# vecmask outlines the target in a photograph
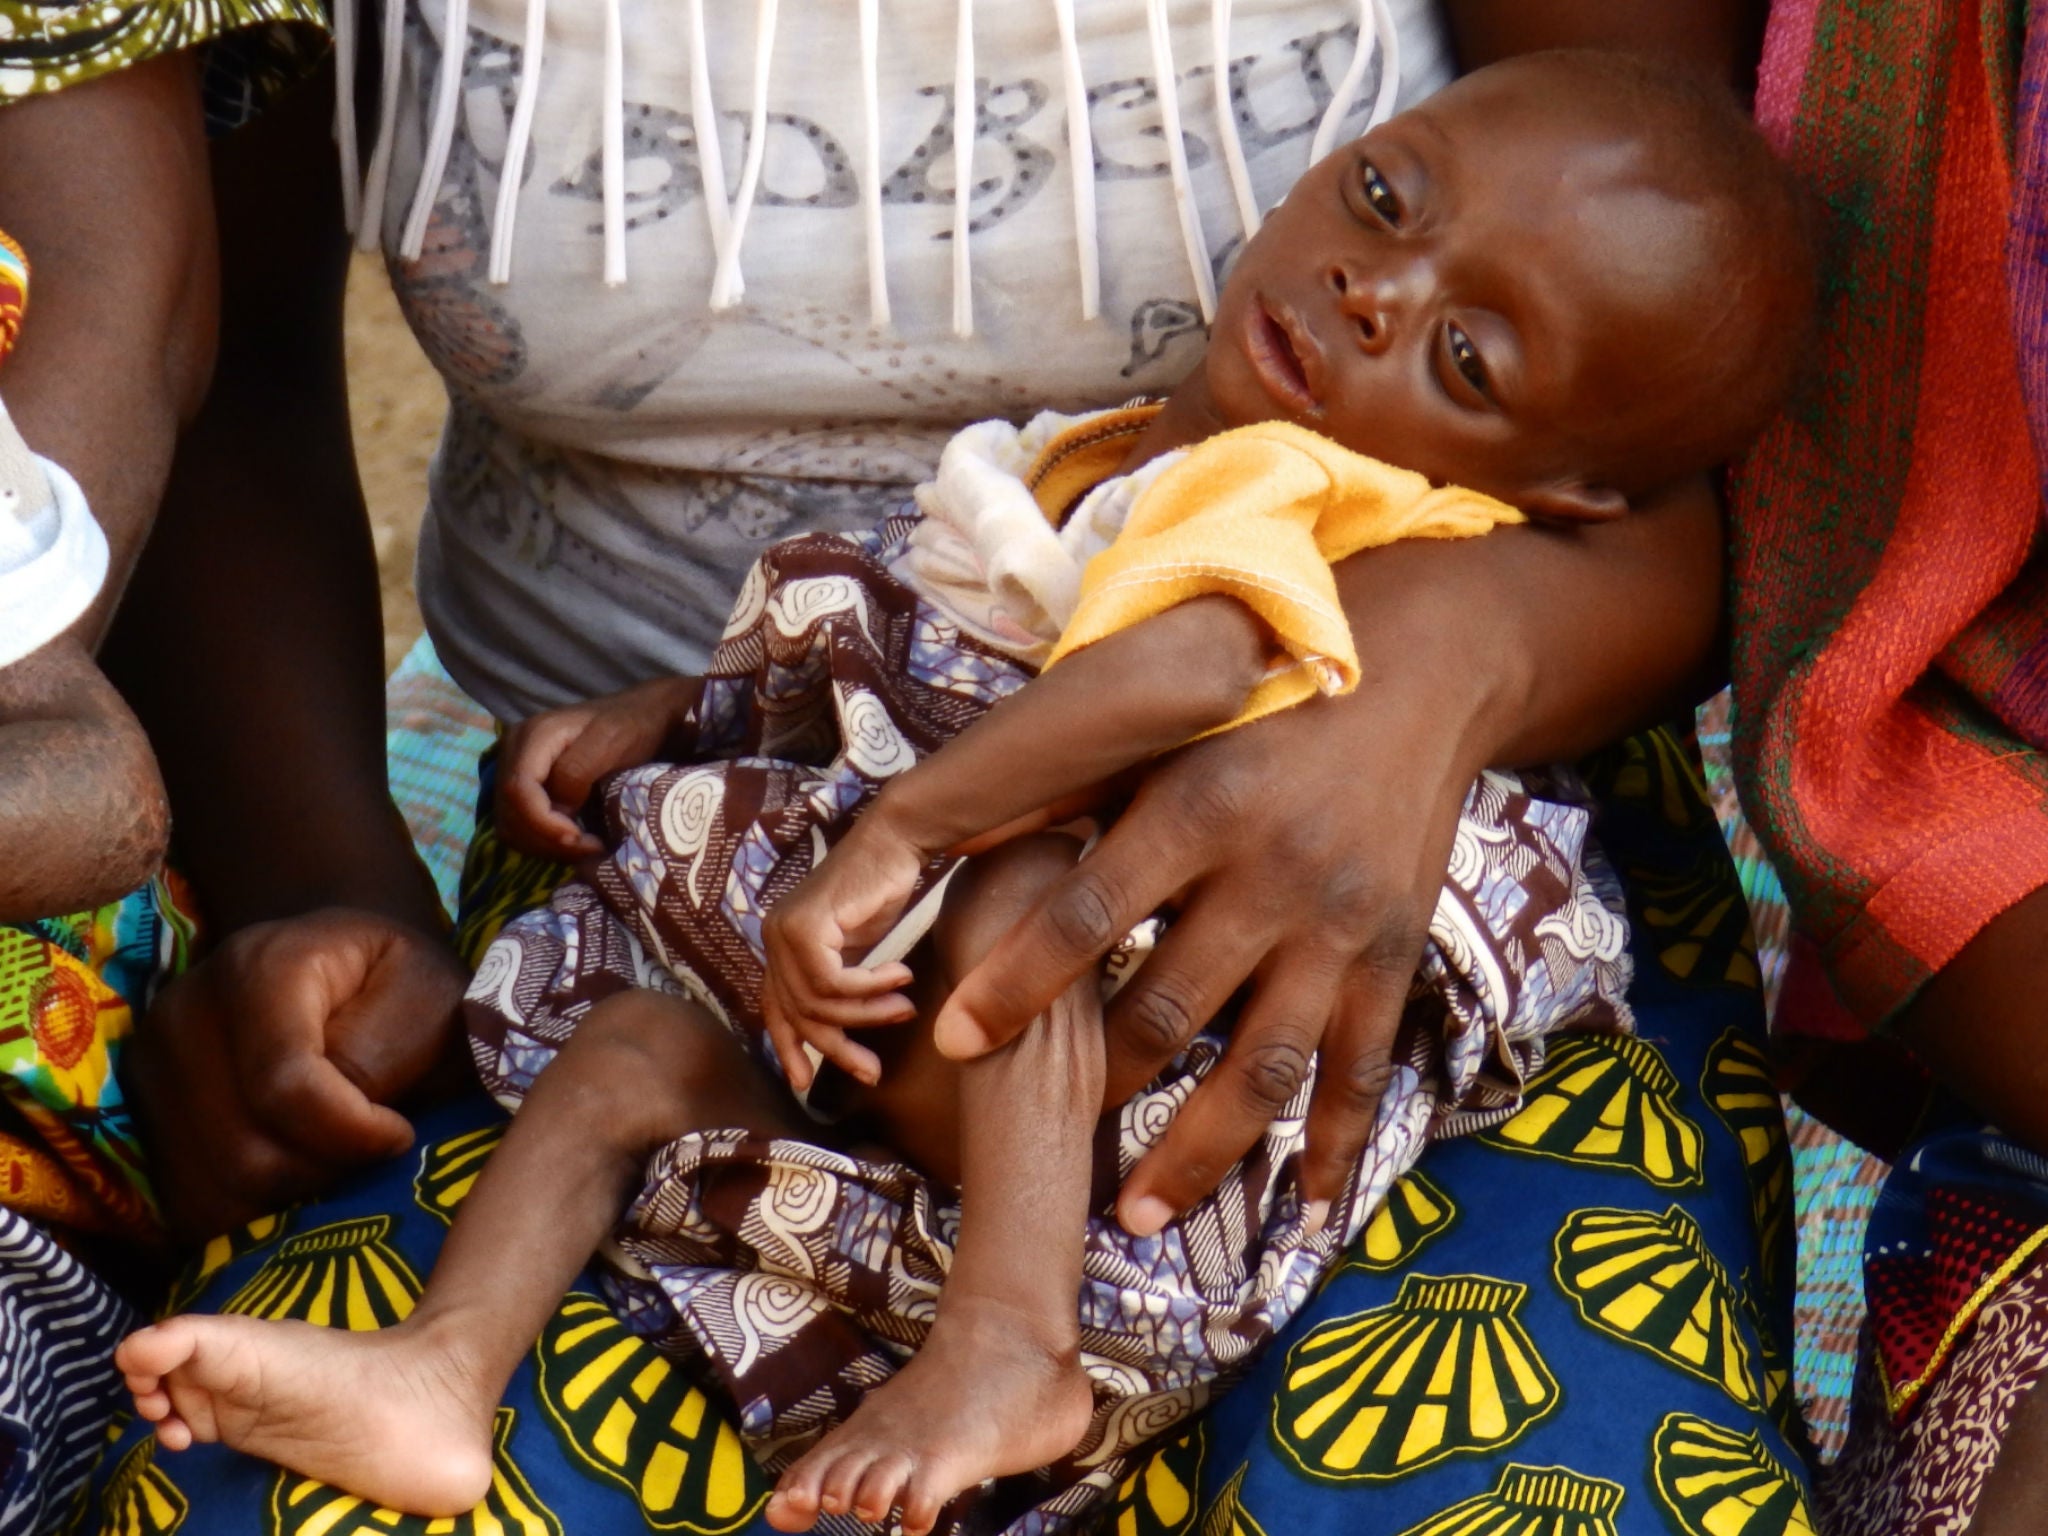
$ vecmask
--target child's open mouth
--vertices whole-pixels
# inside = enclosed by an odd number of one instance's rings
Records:
[[[1266,299],[1258,298],[1249,307],[1245,327],[1244,352],[1262,386],[1274,401],[1292,415],[1316,414],[1320,408],[1309,378],[1309,359],[1314,356],[1313,342],[1301,332],[1297,319],[1285,309],[1269,308]]]

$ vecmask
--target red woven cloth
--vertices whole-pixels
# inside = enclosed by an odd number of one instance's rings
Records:
[[[1757,102],[1760,121],[1825,202],[1831,245],[1812,387],[1733,475],[1735,754],[1744,806],[1783,877],[1798,928],[1782,1017],[1791,1028],[1853,1039],[1886,1020],[1995,916],[2048,880],[2048,562],[2040,548],[2048,274],[2040,81],[2048,26],[2026,23],[2020,0],[1781,0],[1774,6]]]

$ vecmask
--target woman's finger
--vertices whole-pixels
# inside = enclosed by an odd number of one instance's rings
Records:
[[[1161,1140],[1142,1158],[1125,1183],[1116,1206],[1119,1222],[1134,1235],[1151,1235],[1216,1188],[1221,1179],[1283,1113],[1304,1084],[1321,1035],[1335,1007],[1342,970],[1332,958],[1319,954],[1277,959],[1266,969],[1255,997],[1238,1022],[1223,1057],[1181,1109]]]
[[[1106,1021],[1105,1104],[1120,1104],[1147,1084],[1191,1039],[1224,1009],[1232,995],[1263,963],[1273,942],[1266,925],[1242,908],[1197,894],[1159,940],[1158,945],[1109,1004]]]
[[[1013,1039],[1095,964],[1136,924],[1185,885],[1199,847],[1163,810],[1146,811],[1154,797],[1142,796],[1087,857],[1051,884],[1026,915],[953,990],[934,1023],[934,1038],[943,1055],[971,1060]]]
[[[1392,1055],[1414,968],[1360,963],[1348,971],[1338,995],[1336,1010],[1323,1037],[1306,1126],[1301,1165],[1301,1189],[1304,1202],[1325,1207],[1341,1196],[1366,1145],[1374,1133],[1380,1103],[1392,1079]]]

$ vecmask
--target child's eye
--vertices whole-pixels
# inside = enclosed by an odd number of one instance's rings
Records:
[[[1376,167],[1368,161],[1362,165],[1360,186],[1365,200],[1375,213],[1391,226],[1399,224],[1401,212],[1399,199]]]
[[[1454,323],[1446,327],[1446,343],[1452,364],[1461,377],[1481,396],[1490,398],[1487,376],[1483,361],[1476,347],[1467,334]]]

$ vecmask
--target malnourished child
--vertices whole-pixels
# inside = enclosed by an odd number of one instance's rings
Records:
[[[763,556],[705,678],[665,680],[525,723],[506,744],[498,810],[507,839],[585,864],[585,876],[505,929],[469,992],[473,1046],[488,1086],[520,1111],[459,1215],[418,1307],[400,1327],[360,1336],[231,1317],[178,1317],[130,1337],[118,1360],[165,1446],[214,1437],[402,1510],[461,1511],[489,1485],[492,1408],[591,1251],[613,1235],[627,1301],[653,1300],[671,1343],[709,1355],[758,1444],[782,1457],[834,1425],[784,1473],[767,1518],[791,1531],[844,1512],[925,1532],[954,1497],[987,1479],[1057,1463],[1053,1515],[1079,1514],[1131,1448],[1196,1407],[1284,1322],[1425,1140],[1467,1114],[1504,1113],[1548,1030],[1625,1026],[1623,936],[1570,789],[1490,774],[1475,792],[1395,1076],[1352,1184],[1329,1208],[1301,1199],[1295,1169],[1312,1078],[1297,1085],[1265,1140],[1196,1211],[1103,1216],[1103,1200],[1223,1048],[1205,1034],[1139,1098],[1103,1116],[1102,977],[1085,977],[1013,1044],[975,1060],[970,1022],[942,1011],[954,985],[1084,848],[1050,823],[1118,774],[1191,739],[1354,680],[1358,669],[1328,563],[1395,537],[1471,535],[1527,515],[1569,524],[1622,516],[1630,500],[1713,467],[1764,424],[1794,372],[1813,279],[1795,193],[1762,144],[1718,91],[1607,56],[1559,53],[1482,70],[1312,167],[1238,258],[1202,366],[1160,406],[964,431],[910,513],[867,535],[798,538]],[[602,841],[572,818],[602,775]]]

